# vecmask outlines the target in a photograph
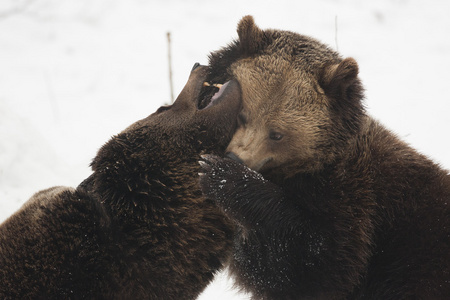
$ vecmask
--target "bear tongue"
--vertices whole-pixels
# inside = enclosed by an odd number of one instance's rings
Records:
[[[218,87],[219,87],[219,91],[216,92],[211,99],[210,104],[209,102],[208,106],[210,105],[217,99],[222,95],[229,83],[229,81],[225,83],[224,84],[219,86],[219,85],[215,85]]]

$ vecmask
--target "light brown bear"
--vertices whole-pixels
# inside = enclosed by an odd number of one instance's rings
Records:
[[[203,192],[217,203],[240,228],[235,240],[231,271],[242,288],[252,293],[255,299],[450,299],[450,176],[447,172],[403,142],[366,113],[362,105],[363,91],[358,75],[358,65],[353,58],[343,59],[333,50],[312,38],[286,31],[259,29],[248,15],[238,25],[239,40],[211,55],[210,64],[216,81],[235,78],[241,85],[243,106],[238,118],[239,126],[227,149],[232,160],[204,155],[203,172],[200,177]]]

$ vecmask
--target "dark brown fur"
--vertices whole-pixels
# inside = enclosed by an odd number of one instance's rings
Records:
[[[240,124],[227,150],[234,160],[205,155],[201,180],[203,192],[217,203],[239,226],[239,233],[236,237],[231,271],[240,286],[253,294],[255,299],[448,299],[450,291],[450,176],[447,172],[400,140],[365,113],[362,102],[363,94],[356,61],[351,58],[343,59],[336,53],[314,39],[290,32],[258,29],[250,17],[244,17],[238,26],[239,41],[211,55],[211,67],[218,75],[226,68],[229,77],[238,79],[242,90],[243,108],[238,118]]]
[[[203,110],[198,109],[199,96],[209,68],[197,67],[175,103],[169,107],[162,107],[155,113],[131,126],[104,145],[92,162],[93,174],[76,189],[59,187],[37,193],[16,213],[0,226],[0,299],[195,299],[211,280],[214,274],[227,259],[231,249],[233,227],[211,201],[206,201],[198,187],[198,160],[203,152],[222,153],[234,132],[236,115],[240,105],[239,88],[236,84],[214,105]]]

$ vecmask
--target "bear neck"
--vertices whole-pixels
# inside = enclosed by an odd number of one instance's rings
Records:
[[[359,200],[363,199],[381,209],[376,212],[376,221],[385,226],[390,227],[396,218],[401,219],[406,211],[413,211],[425,199],[418,199],[415,195],[422,194],[424,190],[434,190],[444,193],[443,182],[450,182],[450,178],[445,170],[412,148],[372,118],[367,117],[362,124],[361,130],[349,140],[346,146],[331,164],[325,165],[319,171],[298,173],[291,177],[274,176],[266,178],[279,185],[289,197],[294,197],[304,205],[313,207],[321,205],[327,206],[330,200],[341,201],[354,195]],[[426,201],[436,201],[434,198]]]
[[[149,134],[144,135],[124,133],[114,137],[102,147],[92,164],[94,172],[88,180],[90,195],[105,206],[112,216],[123,216],[124,220],[135,218],[141,220],[148,220],[149,215],[158,212],[172,210],[193,199],[203,199],[198,184],[198,178],[200,154],[207,153],[223,155],[227,141],[220,135],[220,140],[214,139],[210,142],[204,142],[199,136],[199,132],[191,134],[185,132],[172,132],[171,136],[164,134],[157,136],[153,133],[154,138],[148,138]]]

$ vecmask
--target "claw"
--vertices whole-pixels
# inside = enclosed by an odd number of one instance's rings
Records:
[[[208,163],[205,161],[198,161],[199,165],[205,170],[207,171],[212,169],[212,166]]]
[[[219,157],[215,155],[208,154],[204,154],[200,156],[206,161],[209,162],[217,162]]]
[[[198,161],[198,162],[202,168],[203,167],[209,166],[209,164],[207,162],[203,161]]]

